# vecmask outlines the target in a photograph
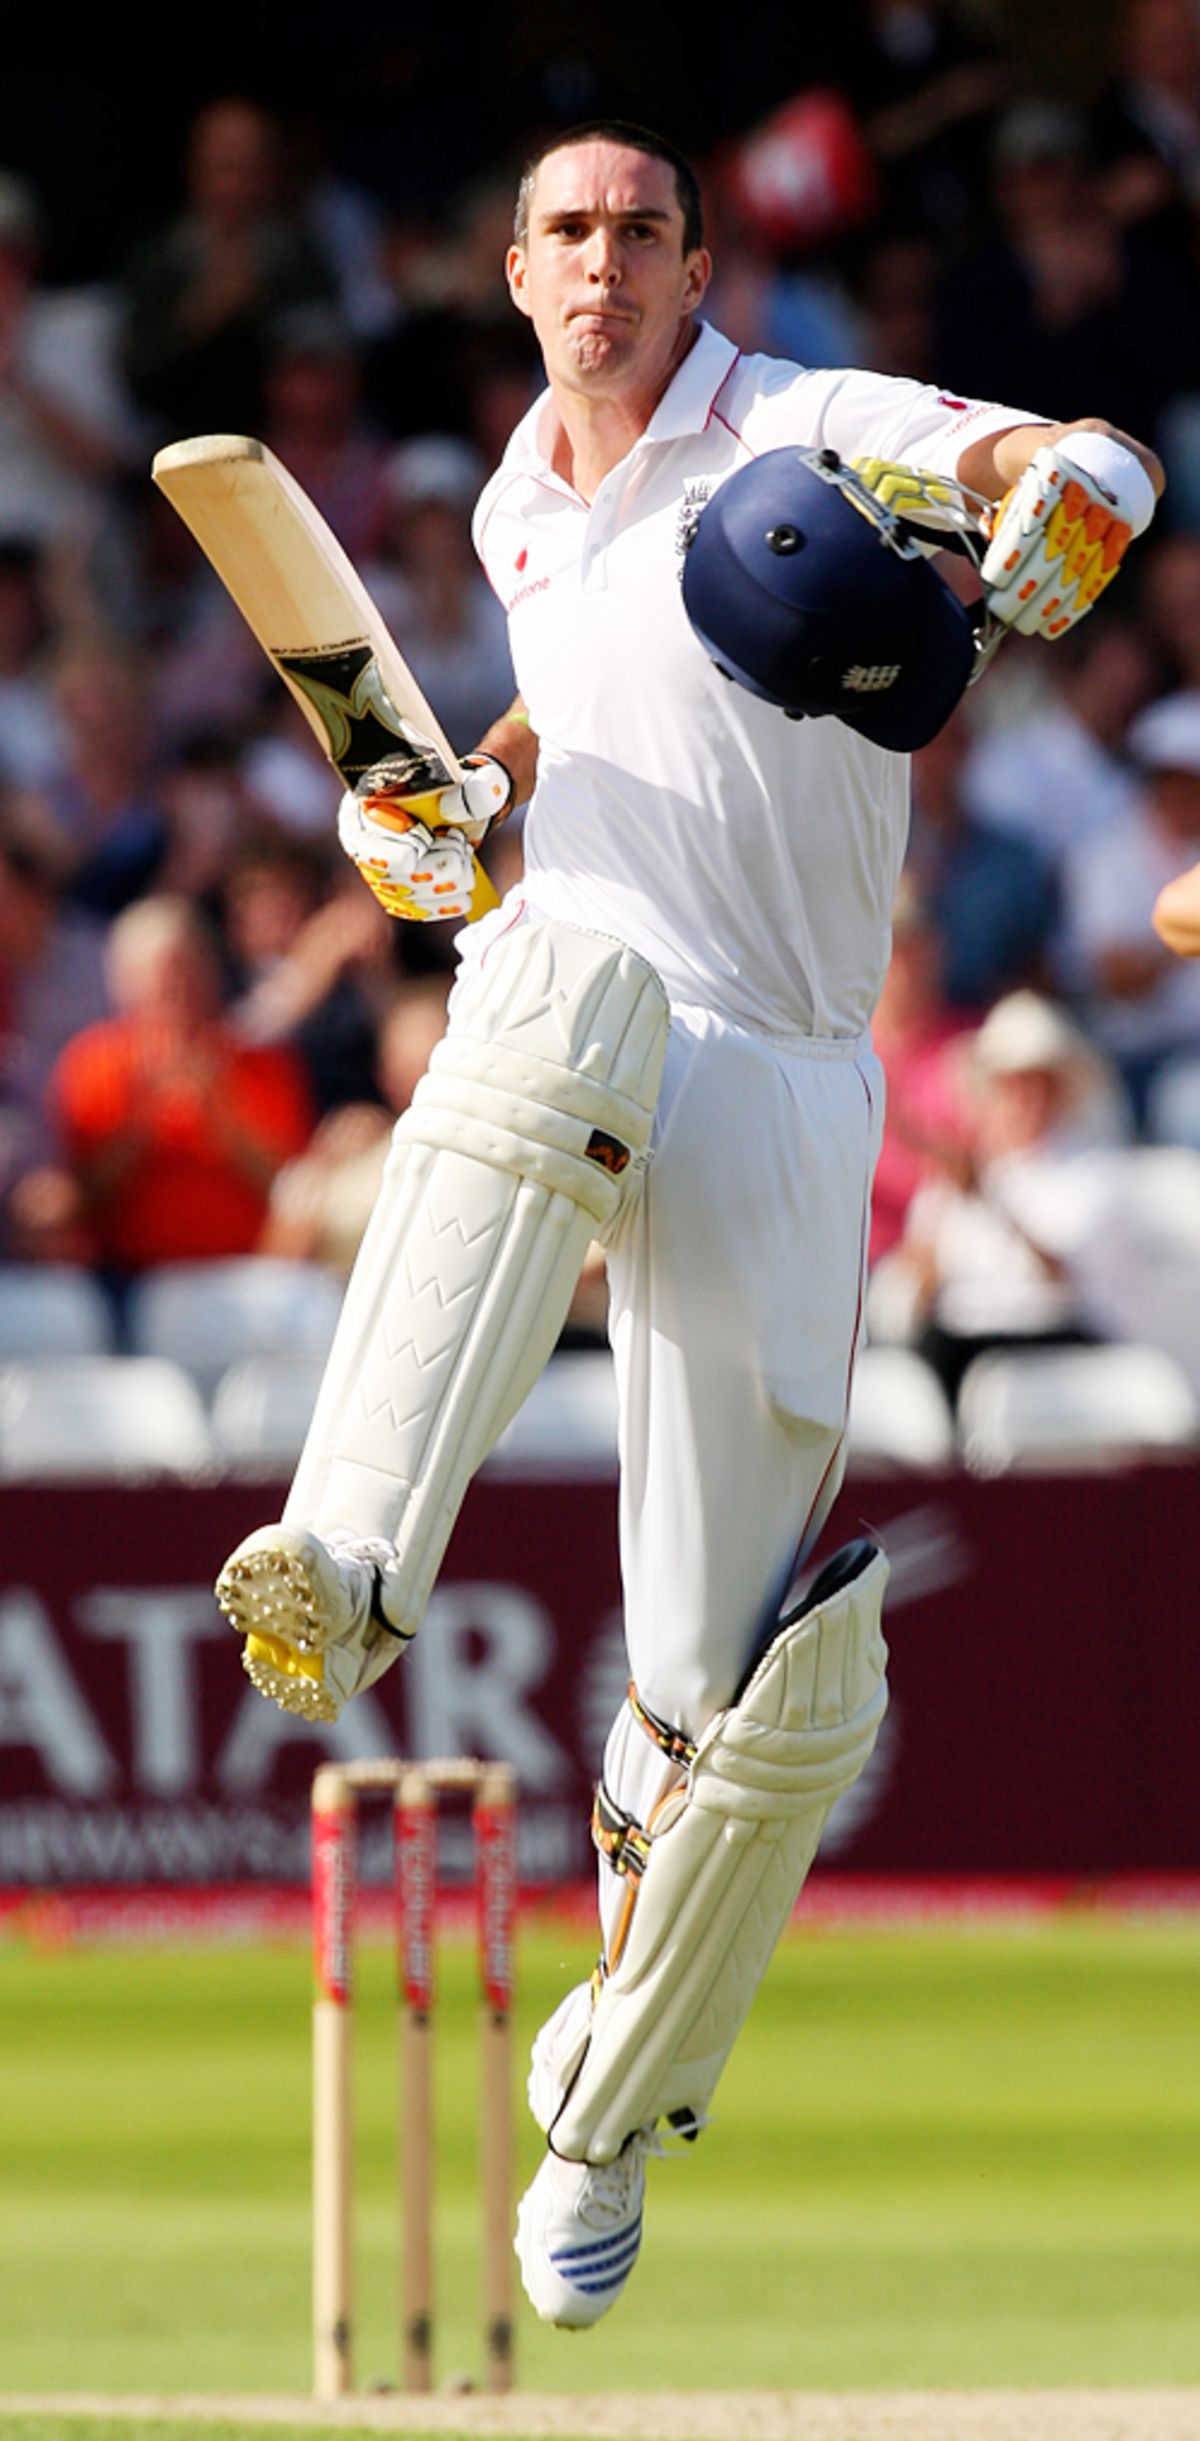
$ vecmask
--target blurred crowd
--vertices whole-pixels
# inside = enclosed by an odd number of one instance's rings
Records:
[[[57,274],[52,193],[0,162],[0,1260],[88,1265],[115,1300],[153,1266],[262,1251],[347,1269],[371,1203],[389,1132],[443,1026],[453,927],[390,924],[337,853],[332,775],[286,694],[147,472],[157,445],[202,430],[261,434],[311,494],[355,560],[450,734],[465,752],[513,692],[503,621],[470,549],[470,506],[539,382],[529,332],[507,303],[502,275],[519,156],[552,126],[613,105],[582,76],[443,198],[372,189],[249,91],[198,107],[157,221],[85,281]],[[891,1098],[871,1249],[874,1329],[921,1344],[952,1394],[971,1353],[1000,1339],[1138,1333],[1142,1309],[1112,1282],[1154,1266],[1128,1221],[1138,1152],[1169,1147],[1200,1173],[1200,964],[1172,960],[1149,924],[1159,887],[1200,857],[1200,0],[1121,0],[1100,24],[1086,91],[1037,83],[997,12],[948,0],[861,0],[807,75],[799,41],[777,105],[747,123],[707,129],[700,156],[716,263],[710,317],[743,347],[914,376],[1056,418],[1101,413],[1156,446],[1169,473],[1162,513],[1099,610],[1055,648],[1014,638],[913,769],[913,833],[878,1032]],[[500,887],[520,875],[519,819],[492,848]],[[580,1295],[579,1334],[603,1330],[603,1293],[592,1275]]]

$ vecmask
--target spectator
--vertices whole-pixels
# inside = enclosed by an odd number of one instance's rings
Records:
[[[982,200],[981,173],[990,128],[1012,85],[1012,68],[989,38],[979,11],[938,0],[867,0],[862,27],[856,30],[850,71],[870,141],[884,171],[891,213],[936,233],[974,217]]]
[[[856,296],[863,318],[860,355],[854,360],[882,372],[925,382],[937,382],[936,300],[940,258],[927,236],[900,229],[879,237],[867,251],[857,274]]]
[[[1079,948],[1090,1029],[1121,1072],[1140,1127],[1156,1073],[1166,1061],[1200,1043],[1200,965],[1178,961],[1152,928],[1153,909],[1163,887],[1193,864],[1200,853],[1200,691],[1183,691],[1159,700],[1140,715],[1129,733],[1128,749],[1140,776],[1140,788],[1129,810],[1070,858],[1065,869],[1066,917]]]
[[[982,826],[969,811],[962,784],[971,736],[966,710],[961,705],[940,733],[913,758],[913,822],[908,861],[910,871],[938,927],[942,943],[940,987],[947,1004],[959,1011],[982,1013],[1002,992],[1041,978],[1058,915],[1058,899],[1050,861],[1027,840]]]
[[[8,172],[0,172],[0,541],[93,547],[112,514],[112,487],[130,465],[135,441],[130,409],[118,371],[113,317],[104,299],[96,293],[43,288],[38,281],[42,218],[32,190]]]
[[[160,760],[156,791],[169,834],[163,861],[155,877],[156,891],[191,898],[219,921],[226,881],[252,821],[252,808],[240,772],[235,742],[215,728]]]
[[[1044,708],[1024,721],[990,729],[970,750],[963,772],[963,789],[973,814],[990,828],[1026,840],[1057,864],[1082,841],[1106,827],[1129,803],[1133,782],[1122,752],[1129,725],[1156,692],[1158,666],[1143,631],[1129,621],[1100,610],[1061,639],[1054,667],[1055,692]]]
[[[1023,990],[1000,1000],[979,1029],[971,1048],[970,1069],[974,1121],[971,1146],[946,1159],[942,1175],[920,1186],[910,1208],[899,1258],[913,1279],[917,1317],[912,1336],[917,1349],[936,1370],[953,1404],[972,1358],[992,1348],[1079,1344],[1099,1337],[1080,1274],[1092,1241],[1108,1215],[1124,1152],[1118,1141],[1120,1104],[1094,1047],[1057,1004]]]
[[[891,961],[872,1025],[873,1044],[884,1068],[887,1088],[884,1133],[874,1179],[870,1249],[872,1267],[901,1241],[910,1201],[931,1165],[951,1147],[961,1146],[968,1136],[969,1110],[965,1089],[966,1062],[974,1031],[970,1018],[944,1000],[940,982],[942,947],[939,932],[911,877],[904,874],[893,911]]]
[[[390,444],[363,412],[359,349],[341,316],[326,306],[306,306],[283,314],[268,330],[264,384],[264,437],[324,516],[355,564],[361,564],[376,541],[386,510],[385,474]]]
[[[10,813],[0,818],[0,962],[10,1034],[25,1046],[25,1064],[40,1094],[47,1084],[55,1061],[74,1033],[109,1013],[102,927],[63,901],[58,866],[36,833],[27,833]]]
[[[1141,618],[1147,641],[1159,657],[1175,690],[1200,690],[1200,534],[1177,534],[1169,536],[1146,555],[1140,593]]]
[[[379,338],[392,329],[401,308],[388,276],[386,215],[379,201],[330,157],[330,130],[321,117],[320,102],[300,115],[290,108],[284,126],[284,183],[291,214],[304,222],[335,278],[339,309],[355,339],[365,343]]]
[[[745,352],[775,352],[808,366],[863,362],[863,336],[842,260],[852,236],[874,221],[880,202],[875,163],[856,115],[844,94],[830,86],[795,92],[764,121],[752,126],[719,153],[710,170],[709,217],[717,216],[715,272],[705,312]]]
[[[336,282],[306,227],[288,220],[282,202],[278,132],[270,116],[246,98],[236,95],[209,103],[192,122],[186,150],[184,206],[181,215],[137,253],[125,276],[125,365],[135,399],[165,438],[212,430],[259,431],[262,423],[264,366],[268,331],[279,315],[294,305],[336,304]]]
[[[65,1151],[65,1174],[22,1199],[32,1252],[37,1252],[39,1217],[52,1207],[60,1223],[69,1211],[93,1261],[119,1298],[126,1281],[156,1264],[250,1253],[258,1243],[276,1170],[308,1140],[313,1118],[303,1067],[289,1047],[246,1045],[222,1019],[219,959],[208,926],[188,901],[159,895],[130,906],[113,922],[109,938],[109,985],[117,1015],[86,1028],[67,1045],[54,1070],[51,1092]]]
[[[1150,231],[1160,243],[1174,245],[1190,260],[1200,196],[1200,31],[1193,0],[1125,0],[1118,17],[1115,71],[1100,95],[1092,120],[1094,147],[1103,170],[1106,198],[1123,222]]]
[[[20,786],[39,788],[61,769],[65,754],[65,736],[47,665],[50,627],[41,579],[41,561],[33,540],[16,536],[0,543],[0,776]]]
[[[258,823],[318,851],[328,843],[338,795],[326,755],[308,722],[285,689],[274,683],[262,704],[259,718],[244,744],[237,767]]]
[[[987,829],[1024,842],[1050,863],[1058,899],[1058,924],[1049,950],[1057,987],[1070,994],[1079,983],[1079,950],[1070,937],[1061,879],[1064,862],[1083,842],[1097,836],[1129,809],[1136,787],[1122,748],[1129,725],[1155,692],[1159,668],[1143,630],[1102,610],[1063,638],[1052,670],[1056,689],[1044,706],[991,728],[972,745],[962,776],[963,796],[974,818]]]
[[[1131,243],[1144,263],[1169,265],[1179,287],[1180,305],[1171,334],[1177,375],[1156,436],[1169,473],[1167,519],[1176,531],[1200,530],[1200,352],[1195,341],[1200,314],[1200,23],[1193,0],[1125,0],[1118,22],[1116,71],[1095,108],[1092,125],[1107,206],[1130,233]]]
[[[322,1119],[305,1151],[282,1169],[272,1186],[270,1208],[260,1243],[263,1252],[322,1263],[347,1276],[377,1196],[395,1118],[407,1108],[432,1051],[444,1032],[449,975],[404,983],[380,1029],[376,1077],[382,1100],[345,1104]]]
[[[325,1113],[343,1104],[374,1098],[378,1027],[397,986],[392,951],[396,928],[370,896],[339,876],[339,887],[325,899],[328,861],[306,844],[268,832],[250,840],[232,863],[223,896],[225,941],[233,972],[235,997],[227,1017],[244,1041],[291,1043],[303,1063],[316,1110]]]
[[[152,770],[147,722],[147,671],[137,655],[103,639],[86,637],[63,644],[52,667],[54,698],[64,737],[63,763],[36,795],[41,817],[57,846],[72,903],[106,920],[154,884],[168,848],[168,823]]]
[[[74,1033],[106,1016],[109,1007],[100,928],[62,904],[58,866],[35,836],[28,839],[10,818],[0,829],[0,1243],[14,1252],[6,1230],[9,1202],[22,1177],[53,1157],[57,1149],[48,1101],[49,1082],[57,1059]]]
[[[938,360],[955,365],[955,379],[968,395],[1016,400],[1040,399],[1063,417],[1083,412],[1083,400],[1100,401],[1104,413],[1123,428],[1155,436],[1166,405],[1178,392],[1190,389],[1200,352],[1195,289],[1160,253],[1134,247],[1105,205],[1087,151],[1083,120],[1054,102],[1022,103],[1000,121],[993,144],[994,218],[982,241],[948,266],[941,290]]]
[[[367,569],[367,582],[451,743],[465,752],[511,701],[515,689],[504,612],[482,575],[471,543],[470,518],[486,469],[470,446],[450,436],[433,434],[401,444],[391,458],[388,471],[389,514],[378,559]]]

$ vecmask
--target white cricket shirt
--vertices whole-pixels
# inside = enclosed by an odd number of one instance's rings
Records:
[[[833,718],[797,723],[720,676],[693,635],[682,604],[681,573],[688,525],[718,483],[752,458],[781,445],[831,446],[847,459],[869,453],[952,475],[967,442],[1036,417],[875,373],[804,369],[769,357],[746,357],[704,323],[645,431],[587,504],[551,467],[558,413],[547,390],[521,422],[475,510],[474,539],[487,575],[507,611],[514,672],[540,746],[537,785],[525,820],[525,898],[537,912],[621,937],[655,967],[672,998],[772,1032],[855,1038],[866,1030],[889,955],[891,905],[907,839],[908,758],[877,748]]]

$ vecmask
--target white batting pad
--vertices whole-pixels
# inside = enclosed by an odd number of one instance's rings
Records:
[[[684,2110],[702,2122],[721,2072],[809,1869],[833,1803],[858,1777],[872,1751],[886,1707],[886,1649],[879,1624],[889,1565],[879,1549],[867,1545],[864,1565],[825,1599],[782,1627],[735,1706],[717,1715],[701,1738],[679,1810],[653,1838],[624,1950],[612,1965],[596,2001],[587,2056],[550,2132],[553,2149],[571,2160],[611,2161],[633,2131]]]
[[[536,1380],[558,1340],[588,1244],[613,1222],[640,1178],[648,1147],[667,1036],[666,996],[648,965],[619,943],[557,923],[538,923],[504,934],[465,968],[452,996],[448,1030],[395,1133],[379,1200],[355,1265],[311,1428],[285,1513],[286,1521],[386,1541],[396,1554],[383,1571],[383,1609],[402,1634],[415,1632],[469,1480]]]

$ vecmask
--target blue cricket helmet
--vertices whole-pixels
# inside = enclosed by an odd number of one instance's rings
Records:
[[[908,524],[883,507],[834,451],[786,447],[767,453],[726,479],[702,510],[684,562],[683,603],[697,638],[724,674],[793,717],[834,715],[878,746],[907,753],[924,744],[942,727],[970,681],[977,662],[976,629],[970,613],[935,571]]]

